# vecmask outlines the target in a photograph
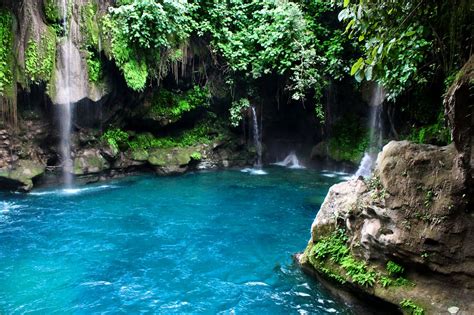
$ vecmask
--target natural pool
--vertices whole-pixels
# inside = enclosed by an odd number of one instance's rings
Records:
[[[156,313],[324,314],[349,314],[348,308],[334,300],[318,283],[302,273],[293,263],[291,255],[305,248],[309,235],[309,229],[319,206],[331,185],[341,180],[340,175],[307,170],[291,170],[280,168],[268,168],[268,175],[256,176],[236,171],[225,171],[190,174],[177,177],[162,177],[142,176],[82,187],[78,190],[65,192],[59,189],[37,190],[28,195],[16,194],[0,194],[0,312],[9,314],[32,313]]]

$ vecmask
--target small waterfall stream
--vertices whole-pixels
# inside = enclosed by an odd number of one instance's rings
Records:
[[[302,169],[306,168],[302,165],[300,163],[295,153],[296,152],[291,152],[284,160],[273,164],[276,165],[286,167],[293,169]]]
[[[254,144],[256,149],[257,159],[255,164],[254,167],[260,169],[262,168],[262,148],[261,137],[260,128],[258,124],[258,118],[256,112],[255,107],[251,107],[252,116],[253,128],[253,136]]]
[[[266,175],[267,173],[262,169],[263,165],[262,160],[262,143],[261,132],[262,128],[258,123],[258,119],[255,107],[251,106],[251,113],[252,133],[254,145],[256,152],[256,160],[253,168],[246,168],[242,170],[242,172],[249,173],[253,175]]]
[[[62,64],[64,73],[63,77],[64,83],[57,87],[58,89],[57,93],[63,95],[63,101],[59,104],[60,122],[60,131],[61,140],[60,145],[62,160],[63,178],[65,186],[68,188],[72,187],[73,177],[72,179],[73,164],[71,156],[71,133],[72,121],[71,98],[71,81],[70,60],[72,43],[70,42],[68,12],[69,0],[61,0],[61,6],[63,18],[63,25],[66,43],[63,47],[62,56],[63,60]]]
[[[362,176],[366,178],[371,176],[376,160],[378,154],[382,148],[383,132],[382,118],[381,116],[383,108],[383,104],[385,97],[385,93],[383,87],[377,84],[373,89],[370,101],[370,128],[369,145],[360,164],[360,165],[354,177]]]

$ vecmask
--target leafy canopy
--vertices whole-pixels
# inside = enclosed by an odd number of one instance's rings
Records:
[[[148,77],[159,78],[166,73],[168,64],[179,47],[188,37],[191,30],[191,21],[188,13],[192,7],[186,1],[178,0],[166,0],[162,1],[146,0],[121,0],[118,7],[109,7],[109,14],[104,23],[110,34],[112,43],[111,52],[116,64],[122,71],[129,87],[137,91],[144,90]]]
[[[444,77],[448,76],[452,70],[460,67],[469,55],[469,39],[472,35],[472,24],[469,19],[469,0],[451,1],[438,1],[434,0],[422,1],[409,0],[395,1],[371,0],[342,0],[337,1],[343,8],[338,18],[346,23],[346,32],[356,43],[362,54],[352,66],[351,73],[358,81],[365,80],[376,80],[384,86],[389,100],[394,100],[411,87],[420,87],[435,77],[435,73],[440,73]]]

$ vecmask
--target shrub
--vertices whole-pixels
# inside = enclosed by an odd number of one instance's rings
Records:
[[[102,139],[106,141],[113,149],[118,151],[120,148],[120,146],[126,145],[129,138],[129,134],[126,132],[118,128],[114,129],[110,129],[105,132],[102,137]]]

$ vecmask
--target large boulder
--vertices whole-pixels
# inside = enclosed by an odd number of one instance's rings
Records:
[[[192,159],[193,153],[198,152],[199,148],[191,147],[181,148],[166,148],[164,149],[158,148],[150,150],[147,161],[151,165],[152,165],[159,174],[167,174],[182,173],[186,171]]]
[[[417,286],[411,287],[383,289],[377,282],[373,288],[359,287],[360,290],[397,305],[404,299],[410,299],[418,302],[430,313],[446,313],[450,306],[460,307],[462,313],[474,313],[474,303],[471,299],[474,287],[474,219],[469,207],[468,196],[470,189],[462,179],[463,170],[457,162],[458,153],[454,145],[443,147],[415,144],[405,141],[397,142],[393,141],[384,147],[378,158],[374,177],[369,180],[355,179],[335,185],[330,190],[311,228],[311,237],[306,252],[299,258],[302,264],[309,265],[320,272],[329,267],[311,263],[315,245],[336,230],[343,229],[348,239],[348,247],[353,255],[362,261],[366,261],[375,270],[383,270],[386,263],[390,260],[395,260],[405,267],[410,278]]]
[[[102,155],[100,150],[91,148],[82,150],[77,153],[73,163],[73,171],[75,175],[79,175],[94,174],[102,172],[110,167],[108,162]]]
[[[0,187],[8,189],[28,191],[33,188],[33,180],[42,175],[45,171],[45,167],[38,162],[30,160],[19,160],[12,168],[4,169],[0,170]]]

